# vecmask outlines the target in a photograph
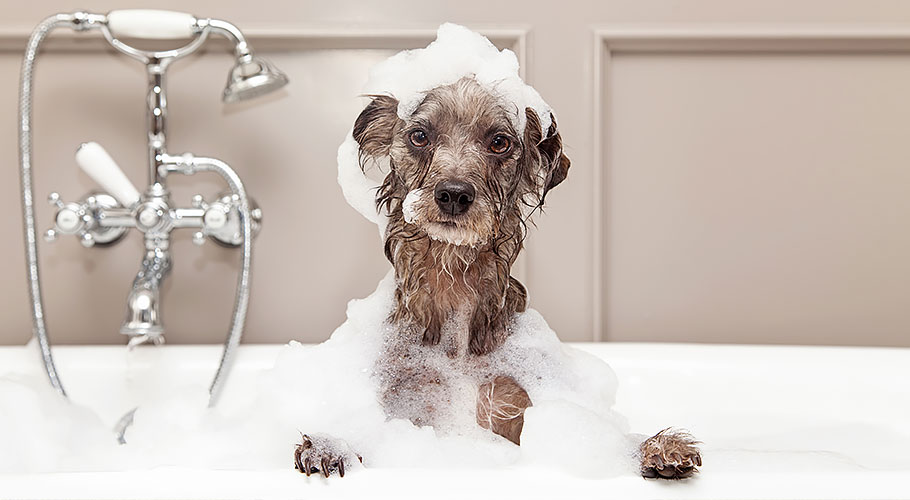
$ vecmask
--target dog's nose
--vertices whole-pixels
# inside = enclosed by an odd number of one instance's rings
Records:
[[[437,204],[442,212],[452,215],[458,215],[464,213],[474,201],[475,193],[474,187],[470,184],[462,181],[447,180],[439,183],[435,189],[435,199]]]

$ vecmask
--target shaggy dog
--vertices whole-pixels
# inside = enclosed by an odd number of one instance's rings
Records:
[[[352,135],[359,145],[361,163],[388,156],[391,168],[377,194],[376,204],[390,215],[385,234],[385,255],[394,267],[397,287],[389,322],[396,330],[397,341],[391,343],[377,362],[383,406],[390,417],[406,418],[418,425],[433,425],[443,419],[436,394],[446,389],[446,374],[419,362],[410,362],[409,349],[415,345],[443,350],[451,359],[461,359],[489,375],[477,389],[476,424],[520,445],[525,410],[533,404],[527,392],[514,379],[485,364],[485,356],[500,347],[508,335],[511,318],[526,309],[527,295],[524,286],[509,273],[523,245],[529,217],[544,204],[546,194],[566,178],[570,166],[554,117],[545,131],[536,112],[528,107],[524,132],[520,135],[511,121],[508,103],[468,76],[457,82],[430,90],[412,115],[406,120],[397,116],[398,100],[377,94],[356,120]],[[693,474],[702,461],[694,440],[685,432],[664,430],[640,444],[642,476],[679,479]],[[304,435],[293,456],[301,473],[343,474],[351,456],[328,438]]]

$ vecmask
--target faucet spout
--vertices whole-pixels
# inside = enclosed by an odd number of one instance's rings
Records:
[[[130,337],[129,343],[130,347],[146,343],[158,345],[164,343],[164,330],[159,309],[160,303],[160,285],[169,272],[171,267],[169,252],[166,247],[162,248],[159,241],[154,243],[147,240],[148,249],[135,278],[128,298],[126,319],[120,329],[120,333]]]

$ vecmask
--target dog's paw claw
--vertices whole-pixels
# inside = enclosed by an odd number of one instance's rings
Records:
[[[354,457],[362,464],[362,457],[351,451],[349,446],[343,441],[326,436],[301,434],[301,443],[296,445],[294,453],[295,469],[309,477],[312,474],[321,474],[328,478],[336,471],[340,477],[345,477],[346,467],[351,465]]]
[[[667,428],[642,443],[639,449],[641,456],[640,472],[642,477],[658,479],[682,479],[690,477],[698,472],[698,468],[703,464],[699,449],[697,447],[698,442],[691,435],[684,431]]]

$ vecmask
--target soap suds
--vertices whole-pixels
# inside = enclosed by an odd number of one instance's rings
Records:
[[[416,189],[409,192],[402,203],[402,212],[404,219],[407,223],[415,223],[417,216],[417,210],[415,206],[420,200],[420,198],[423,194],[423,189]]]
[[[334,436],[347,442],[368,467],[495,467],[516,464],[534,464],[602,477],[635,470],[625,437],[626,423],[611,411],[617,380],[607,365],[592,356],[563,345],[538,313],[532,309],[518,316],[508,341],[487,359],[449,358],[443,349],[412,344],[408,351],[415,365],[436,369],[447,379],[448,387],[430,398],[441,411],[435,427],[417,426],[406,418],[389,418],[379,400],[379,389],[383,382],[383,365],[375,363],[389,346],[406,346],[386,320],[393,304],[394,280],[390,272],[368,298],[349,302],[346,321],[323,344],[306,346],[293,341],[282,350],[273,367],[260,373],[256,391],[244,403],[207,408],[207,393],[199,386],[170,387],[139,406],[125,445],[117,446],[112,429],[90,410],[60,397],[37,374],[25,379],[10,376],[0,377],[0,472],[32,472],[141,469],[162,466],[180,466],[213,469],[262,469],[293,468],[292,450],[301,432]],[[526,389],[535,405],[527,411],[521,448],[477,426],[474,420],[478,382],[493,373],[511,375]],[[593,451],[591,456],[577,452],[563,457],[561,449],[576,445]],[[404,417],[421,412],[419,407],[398,407]]]

